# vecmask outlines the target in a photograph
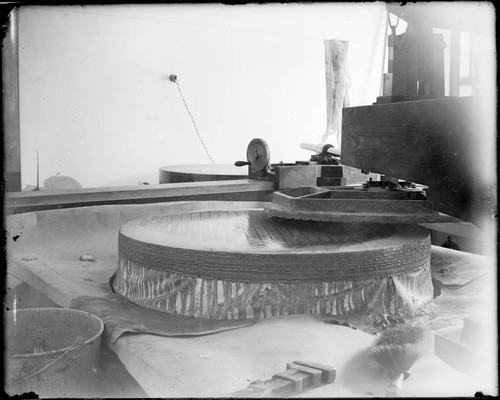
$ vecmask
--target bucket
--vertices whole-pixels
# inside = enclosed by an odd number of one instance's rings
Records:
[[[59,308],[33,308],[6,312],[5,324],[6,358],[6,372],[5,381],[7,394],[12,395],[33,392],[42,397],[86,397],[91,396],[95,386],[99,364],[101,337],[104,325],[101,319],[90,313],[83,311]]]

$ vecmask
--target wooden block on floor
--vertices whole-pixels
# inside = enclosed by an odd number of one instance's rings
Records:
[[[460,341],[460,329],[456,329],[451,331],[442,333],[437,333],[435,336],[435,351],[438,356],[450,366],[463,373],[473,376],[483,369],[479,368],[481,364],[481,358],[479,353],[472,347]]]
[[[486,327],[480,322],[479,318],[470,317],[466,317],[464,320],[464,324],[460,338],[460,341],[463,343],[473,347],[478,347],[482,346],[484,340]]]

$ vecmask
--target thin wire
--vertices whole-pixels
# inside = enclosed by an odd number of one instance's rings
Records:
[[[182,99],[186,109],[190,116],[194,127],[199,139],[202,144],[204,148],[206,153],[210,159],[213,165],[214,164],[215,164],[214,160],[212,159],[204,142],[202,139],[200,134],[198,130],[193,116],[190,111],[188,106],[183,95],[179,84],[177,79],[176,78],[175,82],[178,88],[178,90]]]
[[[200,23],[176,21],[157,18],[150,18],[131,16],[121,16],[113,14],[109,14],[96,12],[92,12],[87,10],[81,11],[74,9],[67,11],[65,9],[64,14],[66,15],[70,12],[75,14],[90,15],[122,19],[140,20],[154,22],[160,22],[165,24],[169,24],[193,26],[223,30],[230,30],[252,32],[277,36],[286,36],[295,37],[303,39],[315,40],[319,40],[323,41],[325,38],[323,37],[282,32],[275,32],[249,28],[245,28],[230,26],[223,26]],[[371,45],[372,44],[379,44],[379,42],[374,41],[370,41],[348,40],[351,44],[352,43]],[[43,11],[52,12],[56,12],[60,13],[60,10],[51,8],[47,8]],[[347,40],[346,38],[337,38],[340,40]]]

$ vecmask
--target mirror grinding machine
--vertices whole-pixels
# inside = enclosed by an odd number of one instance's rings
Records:
[[[248,209],[233,211],[213,210],[147,218],[129,222],[119,230],[119,265],[113,285],[114,290],[137,304],[159,311],[198,318],[225,319],[250,319],[301,313],[336,315],[370,312],[379,314],[412,312],[416,307],[432,300],[433,291],[430,275],[430,232],[417,224],[423,222],[448,222],[456,219],[429,209],[423,189],[409,183],[391,180],[369,181],[362,185],[346,186],[338,160],[340,152],[329,145],[301,145],[308,149],[321,149],[309,162],[270,164],[270,150],[263,139],[253,139],[247,147],[247,161],[234,163],[238,166],[248,165],[249,179],[273,180],[276,188],[271,204],[262,210]],[[318,180],[333,172],[340,175],[334,185],[320,188]],[[139,276],[152,277],[130,285]],[[159,278],[165,283],[157,284]]]

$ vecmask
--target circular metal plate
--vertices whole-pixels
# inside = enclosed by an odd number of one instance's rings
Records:
[[[248,171],[237,167],[231,164],[194,164],[190,165],[174,165],[161,167],[159,170],[159,183],[199,182],[202,181],[216,181],[225,180],[244,179],[248,177]]]
[[[250,166],[254,172],[261,172],[266,170],[269,165],[270,161],[270,152],[267,143],[262,139],[256,138],[256,139],[251,140],[247,148],[247,161],[251,162]]]

